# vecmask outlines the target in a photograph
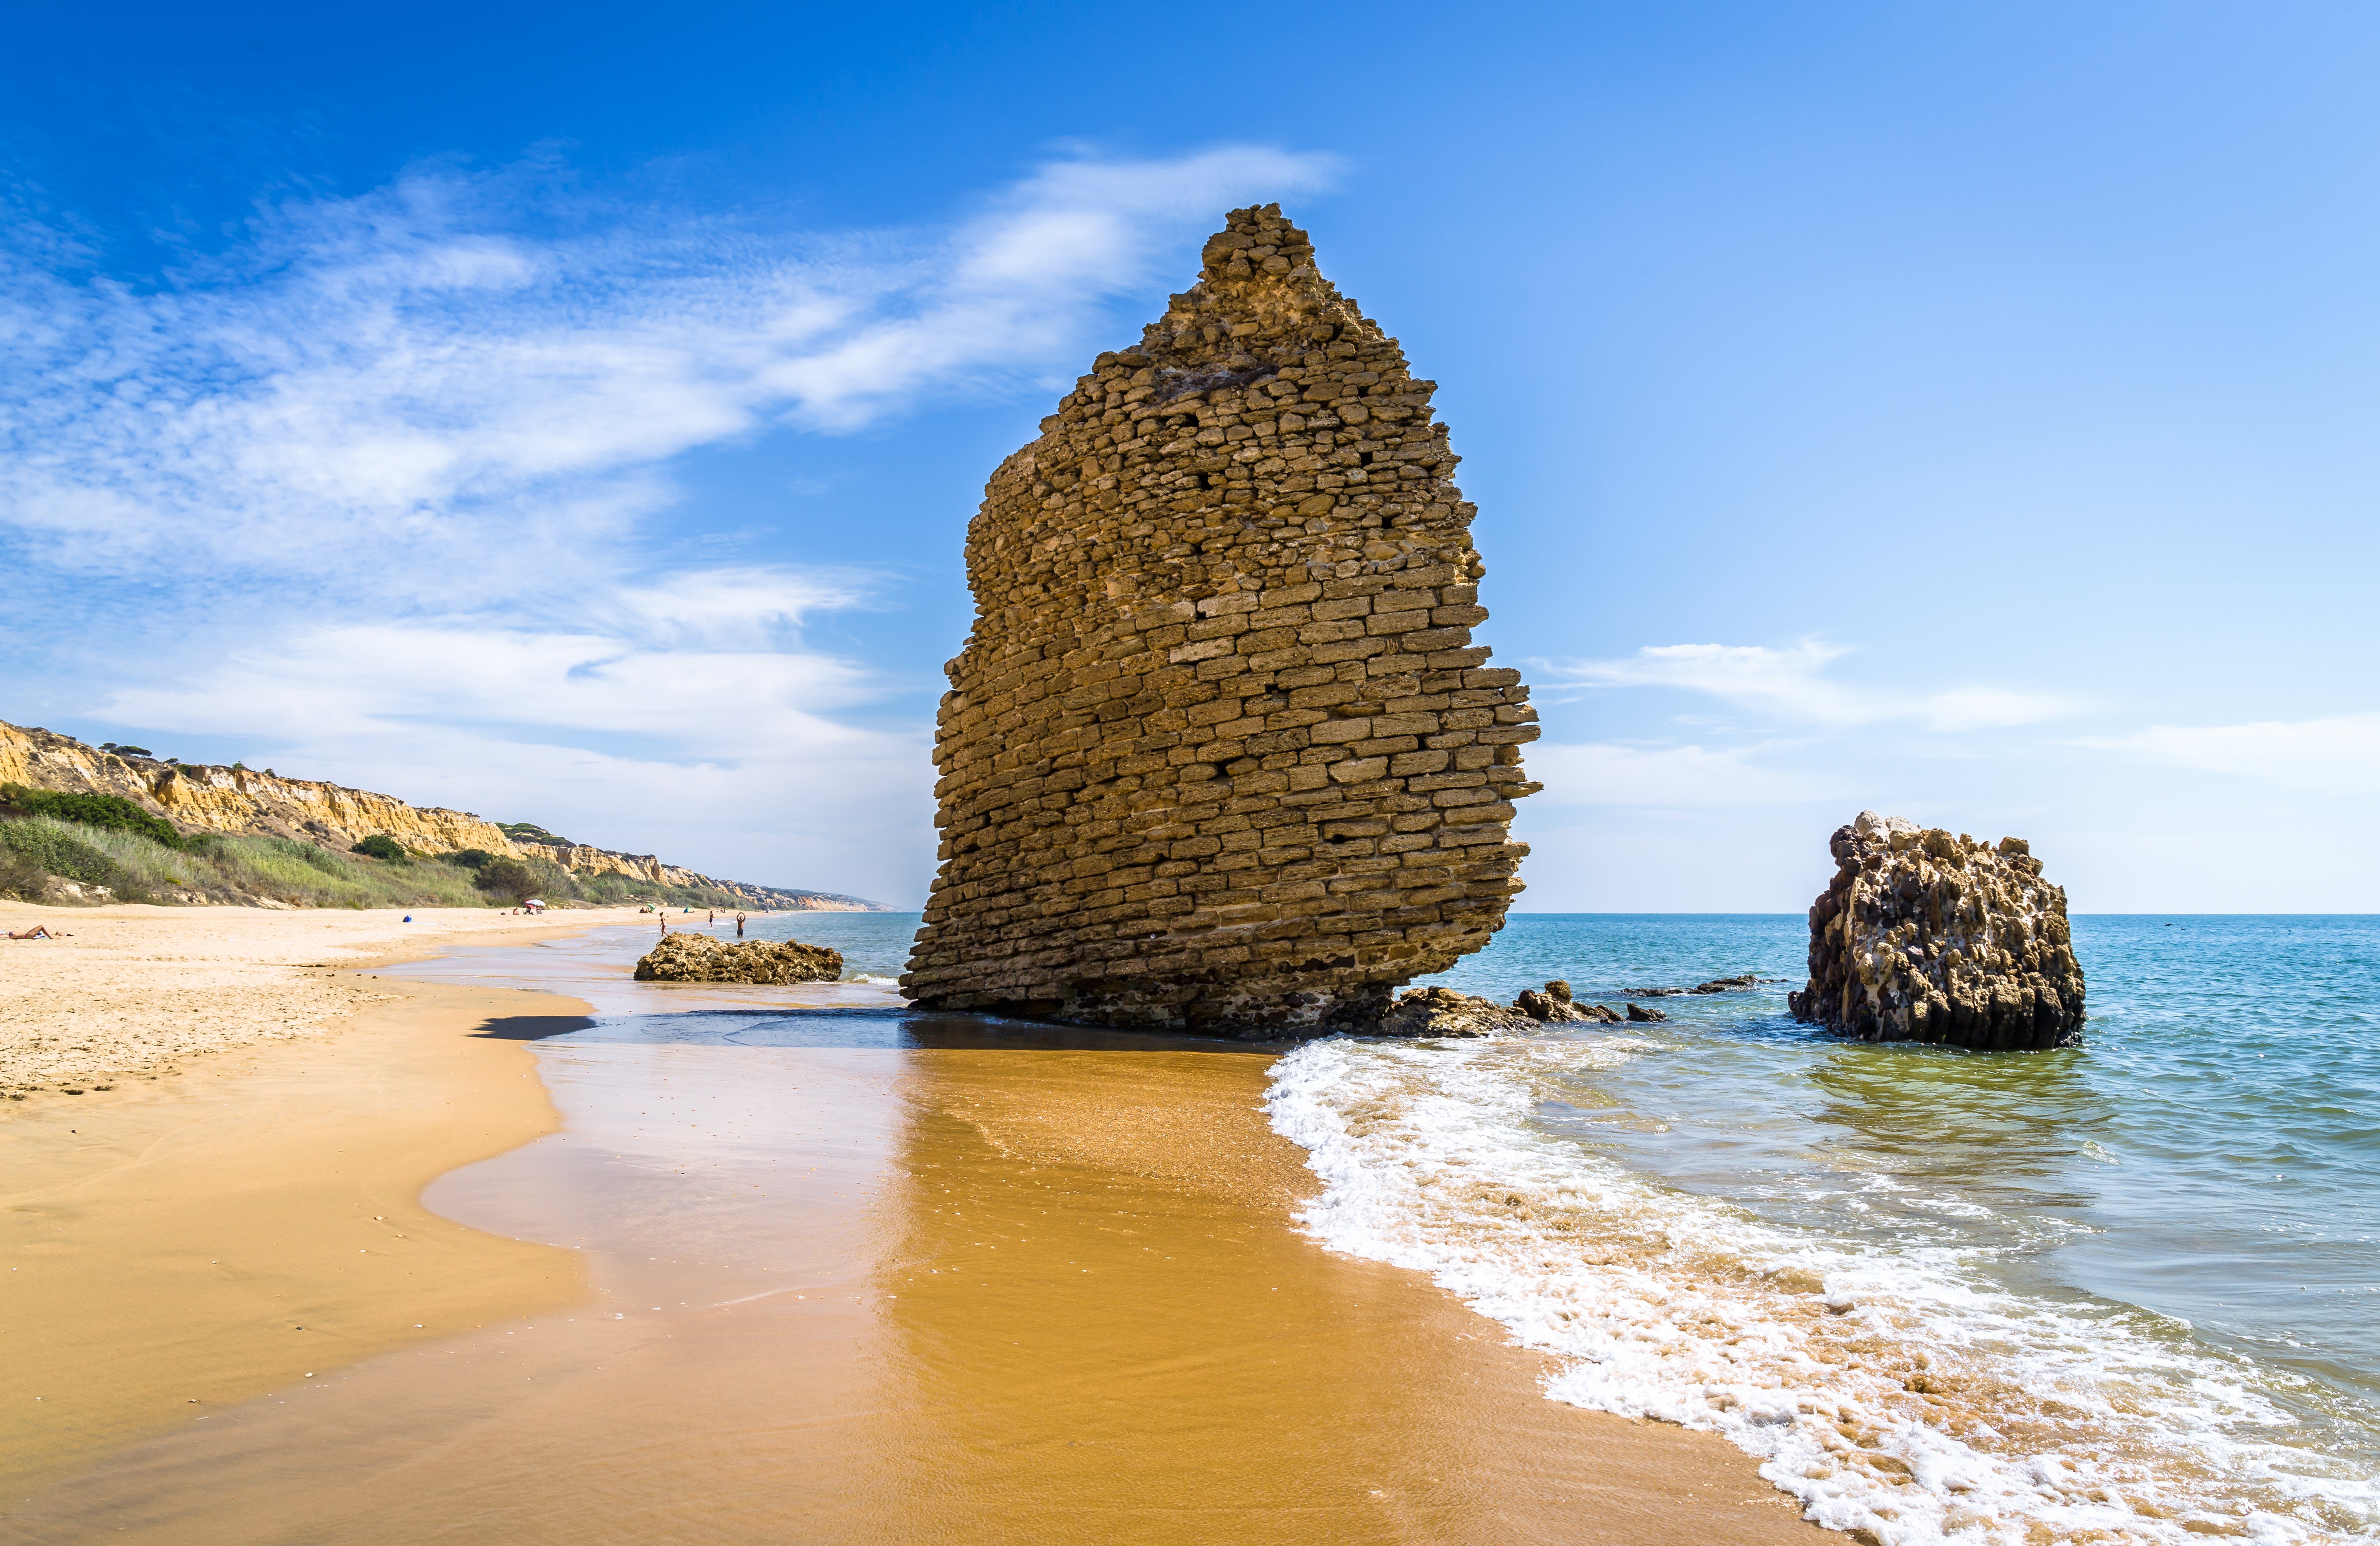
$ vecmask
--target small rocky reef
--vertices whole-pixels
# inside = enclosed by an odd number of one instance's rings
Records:
[[[633,975],[638,980],[771,985],[839,980],[844,963],[839,951],[791,942],[723,941],[706,934],[689,933],[668,934],[638,962]]]
[[[1997,846],[1865,810],[1831,837],[1839,871],[1810,910],[1809,982],[1789,1000],[1794,1017],[1863,1040],[1947,1043],[1982,1050],[2043,1050],[2077,1041],[2084,1016],[2084,976],[2071,950],[2064,891],[2042,879],[2043,867],[2023,839],[2003,838]]]
[[[1657,1023],[1670,1020],[1666,1013],[1628,1001],[1620,1008],[1576,999],[1569,981],[1555,979],[1539,990],[1524,990],[1510,1006],[1441,987],[1408,990],[1375,1019],[1348,1028],[1360,1034],[1408,1037],[1464,1037],[1573,1023]],[[1751,990],[1766,980],[1748,974],[1713,980],[1690,988],[1656,988],[1634,991],[1638,996],[1671,996]]]

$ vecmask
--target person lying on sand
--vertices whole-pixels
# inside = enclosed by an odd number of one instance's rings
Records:
[[[11,931],[6,933],[6,937],[10,940],[50,940],[55,937],[42,925],[37,925],[32,928],[22,931]]]

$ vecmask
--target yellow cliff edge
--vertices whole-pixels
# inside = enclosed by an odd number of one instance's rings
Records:
[[[0,723],[0,781],[43,790],[119,796],[188,829],[236,835],[276,835],[343,849],[373,834],[384,834],[407,848],[431,853],[475,848],[497,855],[544,858],[578,874],[617,873],[662,885],[729,889],[753,893],[764,905],[812,910],[876,910],[862,899],[724,882],[658,860],[657,856],[626,854],[582,845],[548,845],[520,841],[476,813],[414,806],[395,797],[323,782],[283,777],[267,771],[166,761],[104,749],[50,731]]]

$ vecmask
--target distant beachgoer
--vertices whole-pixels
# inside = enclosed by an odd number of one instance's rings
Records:
[[[661,935],[665,937],[667,931],[667,922],[665,914],[659,919],[659,928]]]
[[[6,936],[8,940],[49,940],[55,938],[43,925],[37,925],[32,928],[22,931],[8,931]]]
[[[744,913],[739,912],[735,919],[735,931],[738,938],[745,935],[746,916]]]

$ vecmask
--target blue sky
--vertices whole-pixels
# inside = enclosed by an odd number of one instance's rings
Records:
[[[1793,910],[1825,881],[1827,834],[1863,806],[2035,846],[2080,910],[2379,910],[2380,691],[2374,685],[2380,279],[2380,19],[2350,5],[1372,6],[1341,12],[491,5],[399,8],[92,6],[24,14],[0,70],[0,561],[7,577],[1,719],[386,790],[747,878],[917,903],[931,874],[931,711],[970,616],[959,547],[984,479],[1095,353],[1137,335],[1229,206],[1277,199],[1315,233],[1322,265],[1438,381],[1488,563],[1486,640],[1534,682],[1544,714],[1524,905],[1538,910]]]

